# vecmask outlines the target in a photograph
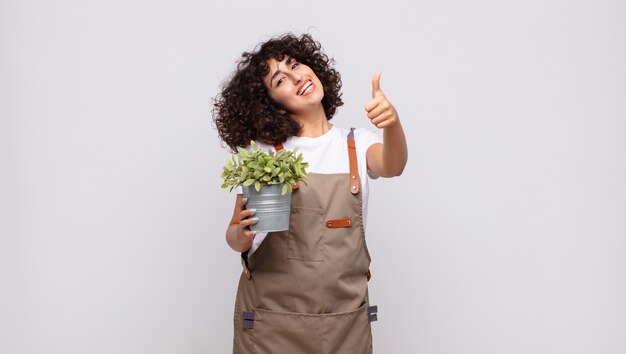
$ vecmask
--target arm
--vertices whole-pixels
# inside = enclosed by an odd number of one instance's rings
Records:
[[[252,213],[244,208],[246,203],[243,199],[243,194],[237,194],[233,215],[226,232],[226,240],[229,246],[234,250],[238,252],[243,252],[249,249],[256,234],[256,232],[249,229],[249,225],[254,223],[251,217]]]
[[[408,155],[406,140],[399,119],[395,125],[384,128],[383,133],[383,143],[377,143],[372,145],[368,148],[366,156],[368,168],[377,175],[383,177],[392,177],[401,175],[407,163]]]

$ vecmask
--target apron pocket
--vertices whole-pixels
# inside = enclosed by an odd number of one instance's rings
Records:
[[[324,225],[325,209],[317,208],[297,207],[292,206],[291,210],[289,231],[287,232],[288,242],[287,258],[293,260],[321,262],[325,260],[324,247],[325,223]]]
[[[360,354],[371,353],[371,328],[368,322],[367,304],[363,304],[359,309],[341,313],[311,314],[273,311],[260,309],[255,310],[254,327],[252,331],[255,351],[259,354],[296,353],[325,353]]]

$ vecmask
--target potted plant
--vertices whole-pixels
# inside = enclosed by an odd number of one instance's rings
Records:
[[[258,223],[250,225],[251,230],[264,232],[288,230],[290,213],[292,185],[300,181],[306,182],[305,178],[308,163],[303,161],[302,154],[296,155],[298,147],[291,151],[284,149],[275,152],[271,150],[266,151],[259,149],[255,141],[251,141],[251,149],[239,148],[236,160],[234,154],[228,159],[221,175],[224,181],[221,187],[226,188],[230,187],[230,192],[237,186],[242,186],[244,196],[248,198],[247,208],[254,208],[259,219]]]

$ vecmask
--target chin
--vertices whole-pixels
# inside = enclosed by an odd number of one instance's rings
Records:
[[[323,90],[319,90],[319,92],[315,92],[315,94],[319,96],[319,98],[315,100],[317,101],[318,99],[320,103],[324,97],[324,93]]]

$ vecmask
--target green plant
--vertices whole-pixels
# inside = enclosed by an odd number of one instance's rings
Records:
[[[230,191],[237,186],[249,186],[253,184],[258,193],[262,184],[283,184],[282,191],[282,195],[291,190],[291,185],[302,180],[306,185],[305,177],[307,173],[306,170],[308,163],[303,161],[301,152],[296,157],[297,147],[291,151],[284,149],[275,152],[271,150],[267,151],[259,149],[255,141],[251,141],[251,149],[249,150],[242,148],[238,149],[237,162],[234,155],[227,159],[226,164],[221,175],[224,181],[220,188],[226,188],[230,187]]]

